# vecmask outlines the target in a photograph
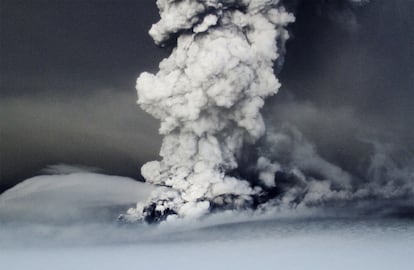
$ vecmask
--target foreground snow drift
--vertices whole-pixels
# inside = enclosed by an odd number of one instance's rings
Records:
[[[17,269],[121,269],[133,267],[143,269],[251,269],[271,268],[294,269],[408,269],[414,262],[414,220],[373,218],[369,219],[316,217],[315,212],[288,214],[275,213],[265,216],[250,212],[225,212],[207,217],[202,220],[189,220],[176,223],[164,223],[154,226],[139,224],[120,226],[115,220],[120,208],[126,208],[133,202],[146,199],[152,189],[148,185],[126,178],[87,173],[74,173],[67,175],[33,177],[0,196],[0,258],[2,269],[12,270]]]
[[[0,259],[4,268],[9,270],[20,269],[44,270],[49,269],[126,269],[132,267],[138,269],[277,269],[377,269],[410,269],[414,262],[414,224],[406,221],[381,221],[313,220],[304,221],[287,219],[283,221],[261,221],[222,225],[184,232],[166,233],[161,231],[135,243],[123,244],[114,242],[103,245],[80,245],[22,248],[24,247],[0,248]],[[141,230],[129,230],[131,239],[145,232]],[[84,235],[85,239],[89,237],[88,233]]]

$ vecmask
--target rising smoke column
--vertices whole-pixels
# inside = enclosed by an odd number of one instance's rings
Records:
[[[143,219],[149,221],[161,220],[168,216],[183,217],[199,217],[211,209],[220,207],[236,209],[251,206],[254,196],[260,193],[261,189],[244,180],[231,176],[231,172],[237,168],[243,145],[247,143],[253,143],[265,133],[265,127],[260,111],[264,104],[264,99],[277,93],[280,84],[274,74],[273,65],[275,61],[280,60],[283,47],[289,36],[284,26],[294,21],[294,16],[286,11],[277,0],[158,0],[157,4],[160,11],[160,21],[152,26],[150,33],[156,44],[163,46],[168,43],[177,43],[171,55],[160,63],[158,74],[142,73],[137,80],[138,102],[142,109],[161,121],[159,132],[164,136],[160,153],[162,160],[148,162],[140,170],[147,182],[160,186],[151,196],[147,202],[129,210],[125,218],[129,220]]]

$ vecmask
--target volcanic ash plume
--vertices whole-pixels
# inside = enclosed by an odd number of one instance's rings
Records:
[[[280,84],[274,74],[273,63],[281,58],[280,54],[288,37],[285,26],[294,21],[294,16],[286,11],[277,0],[158,0],[157,4],[160,11],[160,21],[153,25],[149,33],[158,45],[177,43],[171,55],[160,63],[158,74],[142,73],[137,80],[138,104],[146,111],[161,121],[160,132],[164,137],[160,153],[162,160],[148,162],[141,169],[142,174],[148,182],[161,187],[154,192],[146,203],[129,210],[125,218],[130,221],[135,220],[158,221],[168,217],[198,217],[215,208],[228,208],[235,209],[252,206],[255,195],[261,192],[259,187],[255,187],[245,180],[230,175],[237,168],[243,144],[254,142],[264,134],[265,126],[260,112],[265,98],[277,93]]]

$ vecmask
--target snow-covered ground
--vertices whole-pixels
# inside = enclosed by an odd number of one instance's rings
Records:
[[[89,221],[103,221],[114,220],[120,212],[127,207],[136,204],[137,201],[144,200],[148,195],[152,189],[152,187],[125,177],[102,175],[102,174],[83,172],[69,173],[71,174],[37,176],[29,179],[19,184],[11,189],[0,195],[0,222],[39,223],[43,224],[72,223]]]
[[[251,213],[226,213],[210,217],[202,221],[193,221],[162,225],[157,227],[140,224],[128,226],[120,225],[115,222],[117,215],[138,201],[146,198],[152,188],[144,184],[125,178],[101,175],[93,173],[75,173],[67,175],[35,177],[0,195],[0,269],[159,269],[163,268],[176,269],[379,269],[411,269],[414,264],[414,220],[370,218],[361,219],[316,217],[309,215],[280,215],[256,216]]]

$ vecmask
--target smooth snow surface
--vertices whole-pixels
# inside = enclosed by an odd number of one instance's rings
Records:
[[[1,269],[11,270],[29,269],[33,270],[62,269],[163,269],[309,269],[411,269],[414,262],[414,221],[409,219],[359,218],[339,218],[315,217],[314,213],[281,214],[276,212],[265,216],[247,212],[230,212],[212,215],[201,220],[168,222],[157,226],[150,226],[142,224],[120,225],[115,222],[117,214],[131,202],[146,199],[151,189],[147,185],[124,178],[84,173],[67,175],[35,177],[0,195],[0,255]]]
[[[0,223],[22,222],[35,223],[72,223],[90,221],[114,220],[122,211],[135,204],[137,200],[142,200],[146,198],[153,188],[149,185],[138,182],[130,178],[83,172],[79,172],[63,175],[46,175],[33,177],[21,183],[0,195]]]
[[[33,247],[29,248],[17,247],[10,248],[2,247],[0,254],[3,269],[109,269],[160,269],[165,268],[174,269],[321,269],[411,269],[414,262],[414,227],[412,223],[393,221],[361,221],[357,222],[320,220],[307,222],[285,221],[265,221],[215,226],[188,232],[172,233],[150,237],[144,241],[127,244],[114,242],[103,245],[75,245],[54,247]],[[130,229],[131,238],[143,231]]]

